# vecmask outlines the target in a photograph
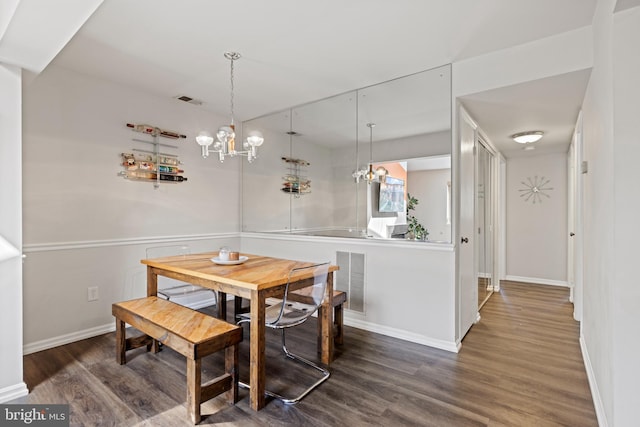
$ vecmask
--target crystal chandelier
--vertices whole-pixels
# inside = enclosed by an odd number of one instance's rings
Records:
[[[223,162],[226,156],[234,157],[237,156],[246,156],[250,164],[257,156],[257,148],[263,144],[264,140],[261,133],[257,131],[250,132],[243,145],[244,150],[237,150],[236,143],[236,137],[234,119],[234,61],[239,59],[242,56],[236,52],[225,52],[224,55],[230,62],[230,100],[231,120],[229,125],[224,125],[217,130],[215,141],[213,136],[207,131],[201,131],[196,138],[196,142],[201,146],[203,158],[207,158],[210,152],[217,152],[219,155],[219,161]],[[212,148],[209,147],[213,144]]]
[[[375,181],[379,182],[384,181],[388,172],[384,167],[380,166],[374,172],[373,167],[372,145],[373,135],[373,128],[377,125],[374,123],[367,123],[366,125],[370,130],[370,138],[369,142],[370,154],[370,160],[368,169],[362,169],[358,170],[352,174],[352,177],[356,179],[356,182],[360,182],[360,180],[364,180],[369,184]]]

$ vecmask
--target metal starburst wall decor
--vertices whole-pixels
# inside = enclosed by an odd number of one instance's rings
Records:
[[[526,202],[530,201],[534,204],[542,202],[543,196],[550,199],[550,195],[546,192],[553,190],[553,187],[549,187],[550,180],[543,177],[545,176],[539,177],[537,175],[532,178],[530,177],[526,178],[526,181],[521,181],[523,188],[519,190],[521,198]]]

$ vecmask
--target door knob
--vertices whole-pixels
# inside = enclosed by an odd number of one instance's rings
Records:
[[[468,238],[466,237],[462,237],[461,239],[461,243],[468,243]]]
[[[575,236],[575,233],[574,232],[570,232],[569,236],[570,234],[570,238],[571,237]]]

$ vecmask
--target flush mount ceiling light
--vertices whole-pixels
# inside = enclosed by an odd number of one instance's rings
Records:
[[[257,131],[250,132],[243,144],[244,150],[236,150],[234,115],[234,61],[239,59],[242,56],[236,52],[225,52],[224,55],[230,62],[230,103],[231,119],[229,125],[225,125],[219,128],[216,134],[215,143],[213,136],[207,131],[201,131],[196,138],[196,142],[201,146],[203,158],[207,158],[210,151],[218,152],[220,162],[223,162],[226,156],[234,157],[237,156],[246,156],[250,164],[257,156],[257,148],[263,144],[264,140],[261,133]],[[213,143],[213,149],[209,148]]]
[[[529,131],[525,132],[517,133],[510,136],[516,142],[522,144],[532,143],[536,142],[542,138],[544,132],[540,131]]]

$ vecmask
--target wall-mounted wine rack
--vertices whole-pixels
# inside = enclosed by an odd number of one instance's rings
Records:
[[[311,192],[311,182],[307,177],[303,175],[304,168],[308,167],[311,164],[306,160],[287,157],[282,157],[282,159],[286,164],[287,172],[283,179],[284,181],[282,185],[281,191],[289,194],[293,194],[296,198],[300,196]]]
[[[152,145],[152,150],[133,148],[130,153],[121,153],[121,163],[124,169],[118,174],[126,179],[135,181],[154,182],[154,188],[159,188],[161,183],[178,183],[187,181],[187,178],[182,175],[181,162],[176,154],[162,152],[161,149],[177,149],[178,146],[159,142],[160,137],[171,139],[177,139],[186,138],[186,136],[172,131],[164,130],[154,126],[146,125],[136,125],[127,123],[127,126],[133,130],[149,136],[151,140],[136,138],[132,138],[133,141]]]

